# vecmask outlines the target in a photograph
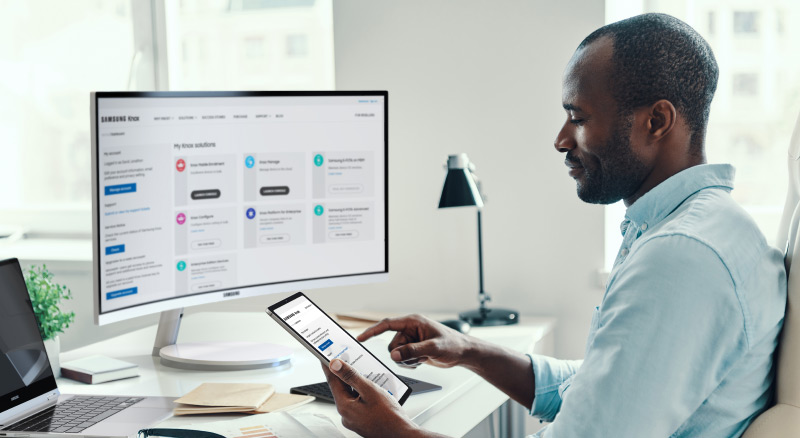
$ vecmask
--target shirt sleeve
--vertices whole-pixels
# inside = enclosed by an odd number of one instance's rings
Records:
[[[743,313],[731,275],[723,262],[713,250],[698,240],[682,235],[653,237],[628,256],[628,265],[620,268],[613,279],[600,310],[599,325],[580,370],[571,378],[569,393],[563,393],[560,411],[554,422],[541,434],[543,438],[610,436],[621,438],[649,436],[667,437],[673,434],[707,398],[720,383],[736,361],[747,349]]]
[[[546,356],[529,354],[533,370],[535,385],[534,400],[529,414],[537,417],[542,421],[551,423],[561,408],[562,395],[570,383],[572,378],[581,366],[582,361],[576,360],[559,360]]]

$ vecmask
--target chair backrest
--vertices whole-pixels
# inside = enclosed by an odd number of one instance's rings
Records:
[[[800,114],[791,139],[788,156],[789,184],[785,205],[776,243],[779,248],[786,248],[785,263],[788,277],[787,281],[788,291],[784,324],[776,355],[775,400],[776,404],[758,416],[745,431],[743,438],[800,438],[800,264],[792,270],[792,264],[795,259],[800,260],[800,191]]]
[[[776,243],[779,248],[786,248],[786,256],[785,261],[788,278],[788,289],[786,313],[777,358],[776,393],[776,403],[800,407],[800,308],[800,267],[793,270],[792,265],[793,260],[800,259],[800,235],[797,231],[800,227],[800,116],[798,116],[788,153],[789,179],[787,197]]]

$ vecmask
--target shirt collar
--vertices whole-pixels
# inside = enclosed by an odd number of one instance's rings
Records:
[[[723,188],[728,191],[732,190],[735,170],[731,164],[705,164],[691,167],[680,172],[667,179],[635,201],[626,211],[625,219],[639,226],[646,223],[650,227],[656,225],[673,211],[689,197],[703,189],[713,187]]]

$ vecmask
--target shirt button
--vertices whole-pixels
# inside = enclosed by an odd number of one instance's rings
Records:
[[[648,226],[646,223],[643,223],[640,228],[641,228],[642,231],[646,231]]]
[[[628,255],[629,251],[629,249],[627,248],[623,248],[621,251],[621,255],[622,257],[626,257]]]

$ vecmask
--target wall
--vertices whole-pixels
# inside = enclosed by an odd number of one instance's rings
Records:
[[[603,1],[583,0],[566,4],[541,0],[441,0],[437,1],[337,0],[334,8],[337,89],[388,89],[390,97],[390,282],[381,284],[309,291],[309,295],[330,310],[361,309],[452,313],[477,306],[477,259],[475,209],[464,209],[436,210],[445,173],[443,167],[448,154],[466,152],[476,164],[489,200],[484,211],[484,249],[486,289],[494,296],[494,305],[514,308],[528,315],[552,315],[560,318],[556,334],[556,356],[568,358],[582,357],[592,306],[599,304],[603,292],[596,286],[596,273],[603,261],[603,207],[586,205],[579,201],[560,154],[553,149],[553,140],[565,116],[560,102],[561,76],[565,65],[580,40],[603,23]],[[88,272],[80,276],[74,269],[61,276],[78,296],[71,306],[79,311],[79,322],[62,338],[66,349],[153,322],[154,316],[98,329],[91,324],[91,281]],[[260,311],[280,297],[269,296],[189,309],[189,313],[207,310]]]

